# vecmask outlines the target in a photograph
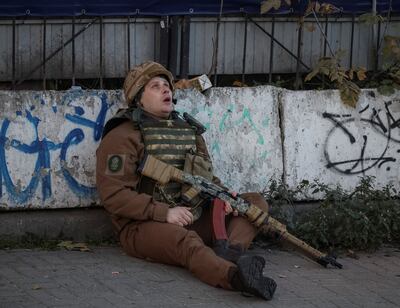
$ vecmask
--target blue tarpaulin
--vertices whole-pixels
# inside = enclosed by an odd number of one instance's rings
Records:
[[[57,0],[0,0],[0,16],[35,16],[39,17],[52,16],[79,16],[83,15],[92,16],[102,16],[153,15],[157,16],[168,15],[219,15],[221,2],[217,0],[187,1],[177,1],[171,0],[167,1],[147,0],[149,1],[125,0],[77,0],[73,1]],[[261,0],[224,0],[222,14],[236,14],[240,13],[255,14],[259,14],[260,8]],[[323,0],[319,3],[327,2],[332,4],[339,9],[339,13],[344,14],[362,14],[372,11],[372,0],[357,1],[341,0]],[[271,10],[268,14],[303,14],[307,7],[308,1],[302,0],[292,0],[292,7],[283,6],[279,11]],[[391,6],[394,13],[400,13],[400,0],[377,0],[377,12],[381,14],[385,14]]]

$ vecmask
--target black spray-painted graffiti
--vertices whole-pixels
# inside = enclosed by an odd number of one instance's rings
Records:
[[[331,168],[343,174],[351,175],[362,174],[374,167],[381,168],[384,164],[386,167],[386,171],[390,171],[391,165],[389,164],[397,161],[393,154],[400,153],[400,117],[395,117],[392,108],[400,102],[384,102],[384,107],[377,109],[368,105],[359,112],[360,116],[357,118],[350,114],[341,114],[323,113],[323,117],[333,122],[334,126],[328,133],[324,147],[324,154],[327,162],[326,167]],[[356,125],[361,120],[362,132],[360,135],[360,125]],[[367,129],[372,129],[371,134],[367,133]],[[355,136],[361,136],[358,141]],[[340,140],[340,145],[337,141]],[[339,151],[342,154],[338,155]],[[393,153],[390,156],[389,152]]]
[[[95,94],[101,101],[100,108],[94,119],[85,115],[85,110],[81,107],[77,106],[73,106],[72,101],[86,95],[82,92],[71,92],[64,96],[59,104],[62,105],[73,107],[74,113],[66,113],[64,116],[67,121],[76,124],[78,127],[71,129],[62,142],[54,142],[47,137],[39,138],[38,127],[41,120],[32,114],[34,106],[24,111],[17,111],[17,117],[25,118],[29,122],[34,134],[34,139],[29,143],[25,143],[9,137],[11,120],[4,118],[0,126],[0,200],[4,195],[3,184],[10,199],[17,204],[22,204],[28,202],[35,194],[40,182],[42,193],[42,200],[44,201],[52,196],[52,187],[51,172],[45,172],[52,169],[50,156],[52,152],[59,151],[59,158],[61,169],[61,173],[70,189],[78,196],[91,198],[96,192],[95,187],[82,184],[74,177],[69,170],[66,162],[69,149],[78,145],[84,141],[85,135],[81,127],[88,127],[92,132],[92,137],[95,143],[100,140],[107,112],[114,103],[107,102],[107,97],[104,92]],[[20,188],[13,182],[11,174],[15,170],[9,170],[7,159],[14,159],[6,156],[7,149],[13,149],[25,155],[33,155],[37,156],[33,174],[24,190]],[[52,106],[53,112],[57,113],[57,106]],[[42,99],[40,104],[44,105],[45,103]]]

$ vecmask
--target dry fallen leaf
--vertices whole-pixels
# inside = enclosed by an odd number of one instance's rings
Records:
[[[361,81],[366,79],[366,69],[364,68],[360,68],[357,72],[357,78]]]
[[[359,256],[352,250],[348,249],[347,252],[347,256],[351,258],[358,259],[359,259]]]
[[[78,251],[87,252],[91,251],[88,247],[86,243],[75,243],[71,241],[62,241],[56,246],[63,248],[67,250],[74,251]]]
[[[176,82],[175,81],[174,87],[177,89],[187,89],[192,87],[191,82],[187,79],[181,79]]]
[[[280,8],[281,4],[281,0],[266,0],[261,3],[261,8],[260,10],[261,14],[267,13],[268,12],[273,8],[276,10]]]
[[[305,27],[307,31],[312,32],[316,30],[316,27],[314,23],[305,23]]]
[[[240,81],[236,80],[237,81],[234,81],[232,85],[238,87],[247,87],[247,84],[244,83]]]

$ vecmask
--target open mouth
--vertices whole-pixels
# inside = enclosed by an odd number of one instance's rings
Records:
[[[170,102],[173,100],[171,98],[167,97],[168,98],[164,98],[163,101],[164,102]]]

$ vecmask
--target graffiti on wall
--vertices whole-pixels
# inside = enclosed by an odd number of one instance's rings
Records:
[[[270,179],[281,176],[282,170],[282,156],[280,140],[280,133],[277,114],[277,106],[274,99],[273,91],[265,93],[260,89],[246,89],[242,90],[232,89],[216,89],[205,95],[188,94],[189,98],[183,94],[177,104],[178,112],[187,112],[193,116],[206,127],[207,131],[204,135],[213,162],[215,174],[223,181],[224,185],[238,191],[261,191],[265,189]]]
[[[388,173],[394,165],[397,167],[396,162],[400,157],[400,101],[387,101],[379,108],[369,104],[362,109],[357,116],[350,114],[336,114],[326,112],[322,114],[323,118],[333,123],[333,127],[328,132],[324,148],[324,153],[328,169],[332,169],[342,174],[348,175],[365,174],[365,172],[373,168],[385,169]],[[338,140],[341,141],[339,145]]]
[[[92,101],[99,100],[99,107],[95,108],[92,106],[86,109],[84,104],[78,105],[74,101],[90,98],[88,94],[81,91],[67,92],[60,98],[61,102],[46,102],[41,95],[37,95],[35,102],[23,110],[17,110],[14,119],[4,117],[0,123],[0,200],[6,193],[11,201],[16,204],[22,204],[28,202],[36,194],[40,184],[40,195],[43,202],[53,195],[52,176],[56,175],[63,177],[69,188],[79,197],[93,197],[96,192],[95,187],[80,182],[70,167],[69,154],[72,148],[76,151],[86,138],[90,138],[96,143],[100,141],[108,110],[113,106],[115,102],[109,102],[105,92],[98,92],[91,97]],[[67,123],[71,124],[69,131],[64,132],[61,141],[42,133],[40,125],[44,123],[46,115],[42,112],[34,112],[38,105],[42,111],[44,109],[43,105],[49,105],[54,114],[61,113],[61,118]],[[33,158],[34,163],[33,170],[25,185],[21,185],[21,181],[12,176],[19,171],[10,168],[10,161],[15,159],[16,154],[19,157]],[[26,123],[24,135],[30,135],[29,142],[15,137],[17,133],[13,132],[12,124],[17,121]],[[53,129],[59,129],[64,123],[56,123]],[[52,166],[56,160],[59,167]],[[67,112],[60,111],[60,105]],[[95,115],[92,110],[96,110]],[[60,170],[55,171],[56,167]]]

